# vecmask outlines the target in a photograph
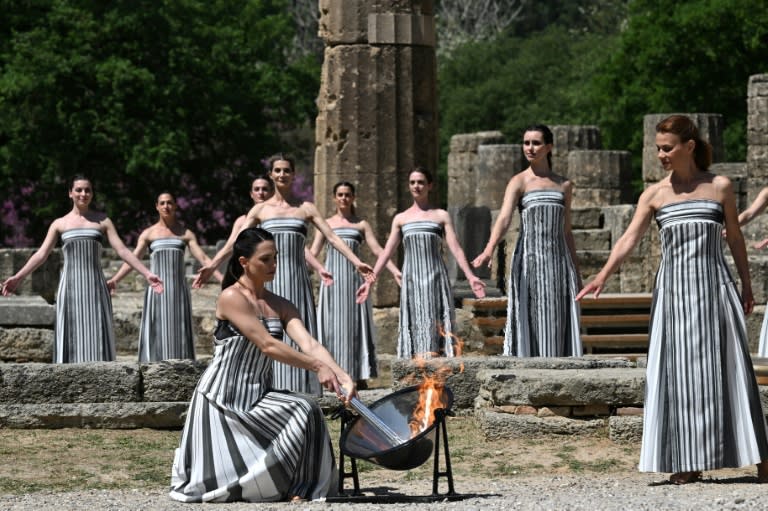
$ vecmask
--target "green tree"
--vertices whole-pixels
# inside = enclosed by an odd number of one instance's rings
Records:
[[[552,24],[549,28],[526,37],[504,36],[487,43],[475,43],[462,46],[439,65],[440,112],[441,117],[440,134],[444,162],[450,138],[454,134],[485,130],[500,129],[513,143],[519,139],[526,125],[541,122],[555,124],[583,123],[594,124],[597,116],[587,92],[591,86],[590,81],[598,65],[607,58],[615,44],[616,36],[574,30]]]
[[[649,113],[682,112],[707,112],[723,114],[725,123],[725,158],[729,161],[744,161],[746,154],[746,92],[749,75],[768,72],[768,6],[764,0],[636,0],[631,3],[627,27],[623,32],[616,52],[597,74],[591,97],[599,111],[598,122],[604,134],[604,141],[611,147],[631,150],[639,161],[642,148],[642,118]]]
[[[225,235],[231,220],[247,207],[248,172],[261,169],[261,160],[280,147],[280,134],[312,118],[320,70],[316,58],[293,56],[294,24],[285,2],[278,0],[125,0],[106,3],[72,0],[24,1],[0,0],[0,171],[0,184],[10,199],[31,201],[28,234],[38,243],[48,223],[68,209],[65,184],[69,176],[80,172],[94,177],[98,202],[108,211],[122,233],[139,229],[150,220],[155,193],[165,190],[175,191],[186,208],[187,220],[210,240]],[[0,243],[10,226],[0,226]]]

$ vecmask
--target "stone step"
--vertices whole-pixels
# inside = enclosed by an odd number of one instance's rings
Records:
[[[525,405],[535,407],[566,407],[596,405],[605,405],[611,407],[641,406],[644,400],[645,378],[645,369],[640,367],[603,367],[596,365],[591,367],[546,369],[523,367],[501,369],[483,369],[477,373],[479,389],[475,407],[482,408]]]
[[[585,353],[591,354],[596,349],[616,349],[641,348],[647,352],[649,337],[647,333],[629,334],[584,334],[580,336]]]
[[[55,307],[47,302],[41,296],[27,295],[21,295],[17,296],[0,296],[0,327],[32,327],[53,328],[55,321]]]

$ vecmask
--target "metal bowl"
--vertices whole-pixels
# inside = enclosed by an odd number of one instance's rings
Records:
[[[340,449],[343,454],[354,458],[363,459],[384,467],[395,470],[408,470],[422,465],[430,456],[434,449],[436,420],[431,423],[425,430],[412,437],[410,422],[419,400],[419,386],[413,386],[402,389],[380,399],[368,407],[374,413],[401,438],[408,439],[393,447],[391,441],[387,440],[379,430],[358,416],[351,420],[343,430],[340,437]],[[444,410],[449,411],[453,403],[453,392],[447,387],[442,387],[447,404]]]

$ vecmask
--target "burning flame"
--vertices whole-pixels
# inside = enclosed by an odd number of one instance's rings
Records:
[[[412,380],[422,380],[418,387],[418,402],[412,413],[409,423],[412,438],[429,428],[435,422],[435,410],[449,408],[449,398],[445,390],[445,381],[454,372],[450,363],[445,362],[440,357],[432,358],[436,353],[428,353],[421,355],[417,355],[414,360],[421,375],[411,375]],[[463,340],[452,333],[447,332],[438,324],[438,331],[442,338],[448,337],[453,341],[454,355],[458,357],[462,355]],[[459,374],[464,371],[464,364],[460,361],[458,369]],[[427,358],[429,362],[429,370],[427,366]],[[428,370],[432,374],[427,374]]]

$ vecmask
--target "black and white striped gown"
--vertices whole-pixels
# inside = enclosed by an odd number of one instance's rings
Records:
[[[377,367],[375,349],[375,333],[370,299],[362,304],[356,304],[356,292],[362,283],[362,278],[353,264],[329,243],[326,243],[326,256],[325,267],[333,276],[333,284],[329,287],[321,283],[318,301],[318,339],[329,351],[339,365],[355,380],[364,380],[377,376]],[[348,227],[334,229],[334,231],[357,256],[365,235],[360,230]]]
[[[768,434],[748,348],[745,321],[739,293],[726,265],[722,248],[723,210],[719,202],[707,200],[688,200],[667,205],[657,211],[656,218],[660,231],[662,257],[656,280],[652,308],[644,415],[644,427],[639,470],[653,472],[686,472],[745,466],[768,459]]]
[[[404,262],[402,268],[402,283],[400,296],[399,331],[397,354],[399,358],[442,356],[455,356],[452,334],[455,329],[455,316],[452,291],[442,253],[442,241],[444,230],[441,224],[429,221],[417,221],[402,225],[401,230],[404,252]]]
[[[514,253],[508,281],[508,302],[503,355],[529,357],[548,357],[581,356],[583,351],[579,331],[580,308],[574,299],[578,291],[578,278],[564,235],[565,207],[564,194],[556,190],[536,190],[524,194],[520,200],[519,209],[521,221],[518,241]]]
[[[112,304],[101,264],[102,234],[98,228],[78,228],[65,231],[61,235],[64,263],[57,292],[54,359],[54,363],[72,363],[115,360],[115,339],[113,325]]]
[[[139,343],[139,362],[160,361],[170,359],[195,359],[191,299],[189,289],[185,277],[185,265],[184,256],[187,242],[179,238],[160,238],[150,243],[150,270],[162,279],[164,288],[163,293],[155,293],[150,286],[145,291],[144,306],[140,328]]]
[[[764,316],[761,328],[758,347],[758,356],[763,357],[768,357],[768,303],[766,306],[766,312]]]
[[[297,309],[306,329],[310,332],[313,338],[317,338],[317,326],[314,299],[304,253],[307,231],[306,222],[297,218],[273,218],[262,222],[260,227],[268,231],[274,236],[277,252],[277,268],[273,281],[266,284],[268,289],[292,303]],[[275,361],[274,370],[274,388],[319,395],[322,390],[314,373]],[[300,349],[287,334],[283,334],[284,342],[295,349]]]
[[[228,321],[218,321],[214,336],[215,347],[213,359],[199,381],[192,397],[179,447],[175,452],[172,470],[170,498],[184,502],[269,501],[284,500],[294,496],[312,499],[325,497],[335,490],[338,480],[329,436],[322,411],[310,398],[282,391],[271,390],[273,360],[266,356]],[[284,330],[278,317],[261,320],[274,338],[280,338]]]

